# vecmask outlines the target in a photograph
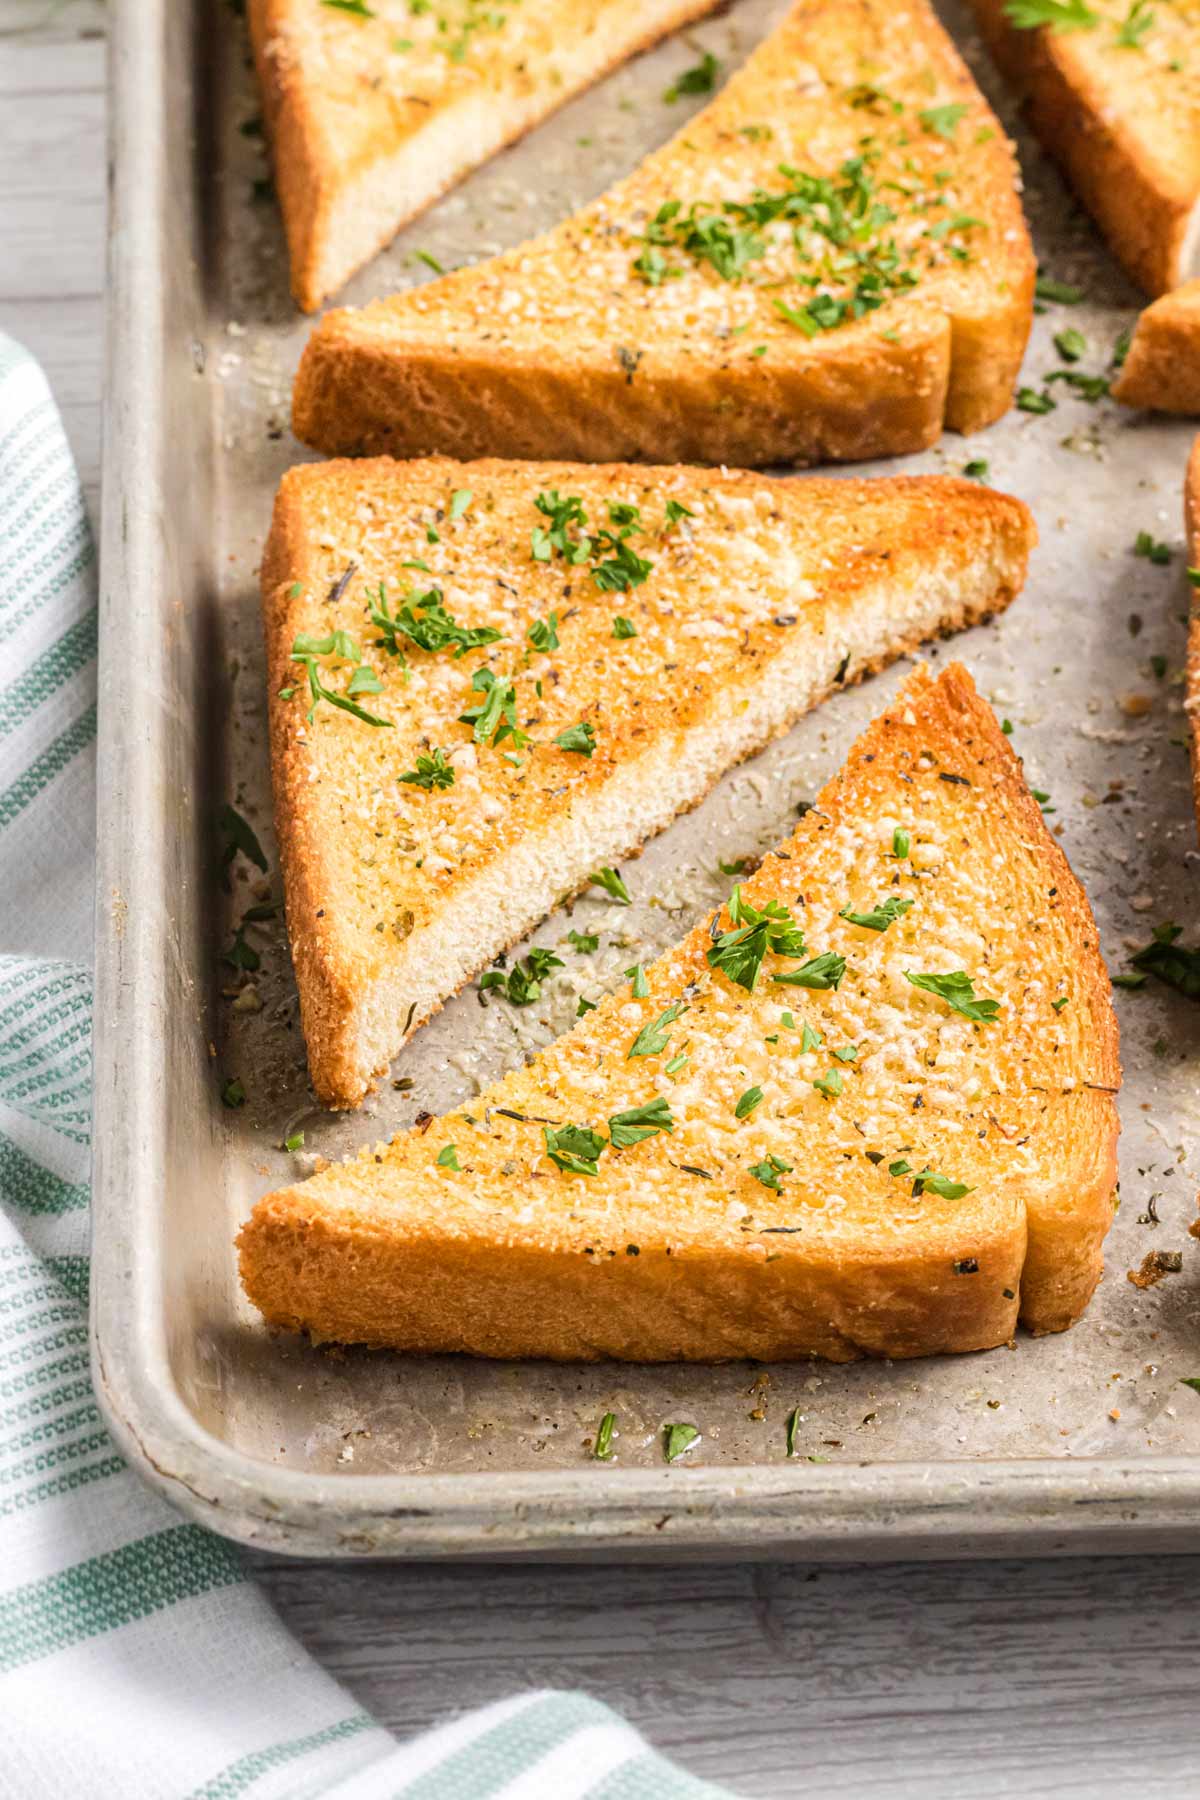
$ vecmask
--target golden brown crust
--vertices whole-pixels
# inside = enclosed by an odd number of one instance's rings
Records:
[[[1139,316],[1124,364],[1111,388],[1113,398],[1126,405],[1179,414],[1200,414],[1200,280],[1189,282],[1152,303]]]
[[[742,890],[756,906],[772,898],[798,908],[810,952],[844,944],[848,969],[836,991],[765,985],[749,995],[706,964],[712,934],[703,925],[651,967],[645,1001],[614,994],[567,1035],[459,1113],[260,1201],[239,1239],[243,1284],[270,1323],[350,1342],[494,1355],[645,1360],[925,1354],[988,1347],[1009,1337],[1018,1317],[1033,1331],[1061,1330],[1079,1316],[1098,1278],[1115,1177],[1117,1032],[1091,910],[1026,787],[1011,749],[962,668],[953,664],[937,679],[918,669],[891,710],[869,728],[798,829]],[[602,1154],[595,1177],[557,1171],[545,1155],[541,1122],[595,1120],[650,1088],[671,1109],[671,1132]],[[899,973],[961,956],[1002,1007],[996,1025],[965,1023]],[[887,868],[915,905],[882,935],[840,922],[844,904],[876,899]],[[634,1062],[627,1046],[673,994],[687,1001],[667,1046]],[[819,1099],[813,1074],[824,1062],[797,1037],[803,1020],[829,1052],[854,1037],[842,1082]],[[963,1187],[909,1195],[905,1172],[926,1167]],[[748,1164],[769,1152],[782,1158],[779,1190],[763,1185]],[[754,1072],[765,1097],[739,1123],[732,1102]],[[897,861],[892,824],[911,824],[911,840]],[[664,1064],[681,1047],[689,1064],[668,1077]],[[456,1144],[457,1170],[437,1160],[447,1140]]]
[[[1034,527],[1022,503],[973,483],[936,478],[783,482],[748,473],[618,466],[378,461],[300,465],[282,480],[262,568],[273,780],[290,935],[313,1085],[327,1104],[354,1106],[420,1023],[601,864],[617,862],[704,794],[727,767],[758,749],[834,688],[874,671],[934,633],[956,629],[1004,608],[1022,583]],[[636,501],[646,530],[633,540],[655,564],[645,584],[625,595],[600,593],[587,576],[564,582],[562,561],[532,562],[529,531],[543,519],[533,500],[547,490],[579,495],[598,524],[608,497]],[[365,595],[417,557],[452,596],[454,612],[471,624],[503,624],[504,642],[454,663],[410,649],[407,677],[372,642]],[[322,708],[309,728],[306,692],[281,700],[298,675],[289,655],[298,632],[349,631],[374,660],[386,691],[371,703],[395,724],[380,732]],[[517,675],[523,720],[537,713],[542,747],[515,768],[493,748],[475,752],[461,718],[476,667]],[[434,742],[449,751],[460,777],[449,792],[421,794],[397,781]],[[521,648],[532,620],[563,613],[561,651],[532,659]],[[550,739],[583,717],[596,721],[596,748],[589,759],[557,753]],[[457,955],[435,953],[456,915],[479,921]],[[658,528],[668,497],[689,508],[683,527],[665,534]],[[617,612],[637,619],[638,637],[620,644],[611,637]],[[447,520],[450,494],[468,489],[474,500],[461,520]],[[335,604],[326,597],[351,562],[356,569]],[[390,982],[389,1018],[367,1029]],[[427,544],[426,522],[437,517],[439,543]],[[448,837],[460,845],[452,865],[443,858]]]
[[[650,7],[602,0],[564,0],[538,8],[531,42],[522,16],[504,19],[517,45],[482,34],[470,40],[468,56],[457,62],[440,50],[413,68],[411,57],[397,57],[394,44],[421,31],[420,16],[404,8],[402,33],[379,7],[373,22],[318,9],[314,0],[247,0],[248,22],[289,252],[293,296],[303,311],[313,312],[390,238],[486,158],[515,141],[587,86],[675,29],[710,12],[717,0],[656,0]],[[358,189],[375,222],[343,248],[339,243],[342,210],[352,211]],[[401,156],[407,162],[403,193],[389,185],[388,165]],[[486,140],[474,154],[461,149],[481,113]],[[447,119],[471,109],[465,131],[446,130]]]
[[[991,55],[1023,101],[1037,136],[1061,165],[1128,273],[1152,296],[1165,293],[1188,277],[1196,246],[1189,243],[1200,193],[1200,22],[1195,14],[1161,8],[1152,32],[1137,52],[1121,48],[1116,33],[1129,8],[1125,0],[1095,0],[1100,23],[1092,31],[1019,30],[1006,15],[1006,0],[970,0]]]
[[[1186,687],[1193,779],[1194,804],[1200,828],[1200,588],[1192,585],[1186,667]],[[1200,437],[1191,452],[1185,483],[1185,520],[1189,549],[1189,562],[1192,569],[1200,568]]]
[[[962,61],[923,0],[802,0],[714,101],[625,181],[542,239],[369,307],[332,313],[313,332],[296,377],[292,423],[299,438],[330,453],[448,454],[762,464],[850,460],[922,449],[948,427],[972,432],[1006,411],[1031,321],[1034,266],[1009,147]],[[771,224],[761,260],[735,281],[667,247],[662,279],[642,280],[635,270],[646,225],[665,203],[710,202],[716,177],[730,198],[778,188],[781,163],[837,181],[866,142],[869,168],[911,195],[902,227],[916,285],[886,290],[883,305],[811,335],[777,309],[779,296],[801,311],[813,294],[791,267],[792,239]]]

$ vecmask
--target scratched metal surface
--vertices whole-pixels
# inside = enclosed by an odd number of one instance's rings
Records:
[[[573,1018],[580,973],[571,953],[538,1006],[518,1011],[468,989],[412,1041],[379,1094],[359,1114],[322,1116],[309,1093],[283,924],[258,932],[257,1012],[236,1007],[219,956],[255,884],[224,894],[212,878],[191,903],[201,926],[187,950],[188,1030],[212,1046],[211,1074],[241,1077],[249,1098],[236,1114],[213,1108],[202,1164],[171,1169],[159,1216],[164,1337],[172,1414],[208,1436],[208,1486],[193,1463],[188,1486],[210,1496],[223,1454],[261,1472],[242,1496],[257,1519],[278,1475],[336,1477],[349,1499],[355,1476],[490,1475],[503,1510],[507,1475],[610,1474],[588,1462],[584,1442],[606,1409],[619,1415],[619,1468],[660,1470],[663,1421],[694,1420],[704,1437],[689,1463],[754,1477],[785,1462],[784,1419],[798,1406],[804,1460],[787,1466],[798,1493],[815,1481],[837,1514],[838,1466],[903,1465],[906,1481],[954,1461],[1000,1473],[1029,1459],[1075,1460],[1081,1497],[1098,1460],[1136,1475],[1168,1458],[1200,1456],[1200,1400],[1178,1381],[1200,1371],[1200,1243],[1191,1238],[1200,1151],[1200,1010],[1159,986],[1119,995],[1124,1062],[1121,1210],[1109,1238],[1107,1275],[1086,1317],[1071,1333],[969,1357],[900,1364],[680,1367],[515,1365],[316,1351],[297,1340],[269,1339],[236,1289],[231,1238],[258,1195],[296,1176],[303,1164],[279,1148],[286,1133],[303,1128],[307,1152],[331,1158],[462,1102]],[[958,472],[970,458],[986,457],[992,482],[1029,500],[1042,532],[1027,588],[1005,618],[930,653],[961,658],[1004,718],[1092,905],[1114,970],[1161,919],[1195,925],[1196,856],[1180,685],[1187,603],[1179,493],[1190,431],[1077,397],[1056,384],[1057,410],[1040,417],[1015,410],[987,432],[878,469]],[[193,422],[215,445],[214,574],[181,599],[202,614],[205,655],[180,657],[181,699],[203,717],[186,830],[204,831],[221,799],[234,798],[263,838],[279,895],[270,813],[256,569],[278,475],[304,454],[287,430],[289,381],[308,329],[290,305],[278,216],[254,188],[267,169],[258,138],[242,127],[259,112],[238,23],[214,6],[204,46],[201,227],[210,258],[205,298],[193,321]],[[517,242],[593,195],[679,126],[686,105],[664,105],[663,89],[704,47],[732,68],[784,9],[779,0],[746,0],[631,64],[477,174],[407,230],[344,294],[351,303],[430,277],[418,249],[449,268]],[[670,945],[729,889],[716,864],[773,845],[903,678],[903,667],[834,700],[720,785],[625,868],[632,908],[587,896],[544,922],[530,941],[558,947],[571,924],[603,937],[587,991],[617,984],[621,969]],[[1032,225],[1043,267],[1086,290],[1082,305],[1052,305],[1037,320],[1023,378],[1033,385],[1062,362],[1051,336],[1070,323],[1089,340],[1080,369],[1102,373],[1138,302],[1034,145],[1018,133]],[[403,1550],[403,1530],[350,1545],[337,1539],[337,1487],[324,1482],[329,1529],[305,1528],[299,1548]],[[1142,1292],[1125,1278],[1149,1251],[1181,1251],[1183,1271]],[[954,7],[943,13],[1011,130],[1013,112]],[[1167,567],[1131,553],[1139,529],[1171,546]],[[905,1527],[880,1504],[865,1529],[883,1543]],[[1037,1548],[1036,1506],[1011,1529]],[[732,1513],[713,1541],[744,1542]]]

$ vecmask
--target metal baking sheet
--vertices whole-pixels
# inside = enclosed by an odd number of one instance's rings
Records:
[[[1118,995],[1124,1053],[1122,1199],[1101,1291],[1072,1333],[958,1359],[848,1365],[559,1366],[341,1353],[267,1335],[237,1291],[231,1240],[258,1195],[299,1172],[280,1142],[302,1128],[308,1152],[331,1158],[466,1098],[570,1021],[580,972],[572,957],[539,1006],[520,1012],[467,991],[418,1035],[362,1113],[323,1117],[311,1104],[282,922],[263,931],[253,997],[235,1002],[222,952],[255,884],[222,885],[215,816],[232,799],[260,832],[279,896],[270,814],[256,568],[278,475],[303,454],[288,434],[288,384],[308,327],[292,309],[241,26],[221,0],[118,0],[113,33],[114,192],[104,517],[94,1316],[97,1392],[127,1454],[183,1509],[232,1537],[295,1552],[335,1555],[942,1555],[1190,1545],[1200,1498],[1200,1398],[1179,1380],[1200,1374],[1200,1243],[1189,1236],[1200,1164],[1200,1009],[1157,985]],[[1013,412],[989,432],[880,469],[950,470],[986,457],[992,482],[1031,501],[1043,535],[1027,589],[1004,619],[931,653],[961,656],[1004,718],[1095,908],[1114,967],[1164,919],[1195,927],[1196,855],[1180,683],[1187,603],[1179,495],[1190,431],[1087,401],[1057,383],[1053,413]],[[351,302],[429,277],[418,251],[448,267],[515,243],[595,193],[678,126],[690,101],[668,107],[662,91],[705,48],[733,67],[783,11],[782,0],[741,0],[731,9],[636,60],[478,173],[415,224],[347,292]],[[556,946],[572,923],[603,935],[591,993],[686,931],[729,886],[716,864],[773,844],[902,678],[899,669],[833,701],[738,771],[627,866],[631,909],[586,897],[540,926],[535,941]],[[1051,337],[1069,323],[1088,338],[1080,369],[1100,373],[1138,303],[1036,147],[1020,136],[1028,205],[1043,267],[1087,296],[1039,316],[1025,371],[1031,387],[1062,363]],[[685,1466],[662,1465],[661,1426],[685,1419],[704,1434]],[[1013,112],[954,6],[943,14],[1010,126]],[[1125,1278],[1152,1251],[1181,1252],[1182,1271],[1143,1291]],[[610,1408],[620,1421],[616,1462],[590,1462],[585,1442]],[[1140,530],[1171,547],[1166,567],[1132,552]],[[238,1076],[248,1097],[240,1111],[221,1106],[220,1082]],[[785,1461],[785,1418],[798,1406],[800,1458]]]

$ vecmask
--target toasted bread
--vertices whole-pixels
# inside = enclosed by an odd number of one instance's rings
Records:
[[[669,461],[754,465],[854,459],[920,450],[949,426],[971,432],[1007,410],[1031,319],[1034,267],[1008,145],[969,73],[923,0],[801,0],[716,99],[625,181],[541,239],[388,300],[326,316],[306,347],[294,387],[293,424],[299,438],[325,451]]]
[[[1110,388],[1113,398],[1129,406],[1182,414],[1200,414],[1200,280],[1195,280],[1153,302],[1138,319],[1123,366]]]
[[[1200,827],[1200,585],[1192,585],[1186,667],[1186,709],[1188,713],[1195,809]],[[1185,521],[1189,550],[1189,580],[1200,565],[1200,437],[1191,452],[1185,486]]]
[[[790,482],[685,469],[380,461],[299,466],[283,479],[263,567],[274,782],[289,926],[311,1073],[318,1096],[335,1106],[355,1105],[422,1020],[565,897],[699,801],[719,774],[781,732],[822,697],[929,637],[1000,611],[1022,584],[1034,527],[1021,502],[949,478]],[[326,635],[344,629],[383,685],[355,702],[390,724],[375,728],[322,701],[310,725],[305,669],[290,658],[299,634]],[[389,614],[402,610],[406,586],[435,587],[458,626],[504,637],[455,655],[459,643],[423,650],[401,631],[380,638],[367,613],[382,581]],[[513,680],[512,722],[538,741],[525,750],[502,720],[461,722],[491,677]],[[535,503],[584,506],[587,533],[612,532],[610,546],[574,563],[536,532],[554,532],[572,557],[580,554],[577,522],[560,528]],[[351,665],[325,655],[317,677],[343,697]],[[391,636],[408,667],[385,647]]]
[[[644,998],[624,985],[557,1042],[457,1112],[260,1201],[239,1237],[243,1285],[269,1323],[347,1342],[505,1357],[680,1359],[905,1356],[991,1347],[1010,1338],[1018,1317],[1034,1331],[1062,1330],[1081,1314],[1099,1277],[1116,1176],[1118,1049],[1111,994],[1087,901],[1045,825],[1004,736],[959,664],[935,679],[918,669],[888,712],[869,727],[794,833],[719,912],[651,966]]]
[[[294,298],[305,311],[315,310],[418,213],[461,178],[607,71],[678,26],[710,11],[716,0],[533,0],[489,11],[475,0],[452,0],[450,7],[417,6],[410,0],[374,0],[361,14],[335,0],[248,0],[248,19],[288,244]]]
[[[1063,169],[1129,275],[1151,295],[1157,296],[1200,274],[1200,10],[1189,0],[1136,8],[1126,0],[1090,0],[1074,10],[1094,21],[1082,29],[1020,28],[1010,16],[1014,0],[970,0],[990,52],[1024,101],[1034,131]]]

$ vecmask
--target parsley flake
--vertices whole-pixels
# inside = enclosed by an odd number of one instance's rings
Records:
[[[949,103],[921,111],[918,115],[919,121],[924,129],[948,142],[954,142],[956,127],[969,110],[965,103]]]
[[[706,51],[698,64],[684,71],[664,93],[663,98],[667,104],[672,104],[682,97],[712,93],[721,67],[718,58]]]
[[[961,970],[944,974],[930,973],[916,973],[905,970],[905,977],[913,986],[943,998],[951,1009],[972,1021],[981,1022],[994,1022],[999,1012],[999,1003],[995,998],[975,997],[972,979]]]
[[[632,621],[621,615],[616,615],[613,620],[613,626],[612,635],[614,639],[625,640],[636,638],[638,633]]]
[[[613,1149],[630,1147],[660,1133],[671,1134],[675,1126],[666,1096],[657,1096],[642,1105],[612,1116],[609,1120],[610,1138]]]
[[[543,1127],[546,1152],[550,1160],[563,1171],[593,1177],[598,1176],[598,1159],[606,1147],[606,1140],[591,1127],[570,1124],[557,1128]]]
[[[768,900],[761,910],[744,899],[740,885],[734,887],[728,903],[728,910],[733,929],[721,933],[707,955],[709,966],[720,970],[732,981],[750,991],[754,991],[763,961],[768,953],[798,958],[806,951],[802,932],[788,909],[775,900]]]
[[[591,722],[586,720],[565,730],[555,737],[554,743],[564,751],[579,754],[589,759],[594,753],[596,746],[595,732]]]
[[[435,747],[430,754],[418,753],[415,769],[405,772],[398,778],[401,783],[418,786],[428,793],[436,789],[448,789],[454,785],[455,773],[447,758],[447,754],[443,749]]]
[[[766,1187],[776,1192],[782,1192],[782,1176],[792,1171],[794,1166],[785,1160],[769,1152],[763,1161],[750,1167],[748,1173]]]
[[[762,1089],[757,1086],[752,1086],[743,1093],[737,1102],[733,1114],[738,1121],[747,1117],[762,1101],[764,1097]]]
[[[601,887],[619,904],[628,906],[632,904],[630,895],[622,878],[616,869],[606,866],[589,876],[589,884]]]
[[[665,1461],[671,1463],[680,1458],[700,1440],[701,1434],[698,1428],[692,1423],[669,1423],[663,1427],[663,1448]]]
[[[656,1020],[643,1027],[636,1036],[628,1053],[627,1060],[636,1057],[660,1054],[666,1047],[669,1040],[669,1027],[689,1009],[684,1002],[674,1002],[665,1009]]]
[[[457,1172],[461,1173],[455,1143],[448,1143],[439,1152],[436,1159],[436,1165]]]
[[[896,896],[889,896],[867,912],[855,912],[848,907],[841,910],[838,916],[856,926],[878,932],[886,931],[890,925],[910,910],[914,901]]]
[[[604,1413],[598,1429],[592,1454],[595,1460],[610,1460],[614,1453],[612,1443],[613,1432],[617,1417],[612,1411]]]

